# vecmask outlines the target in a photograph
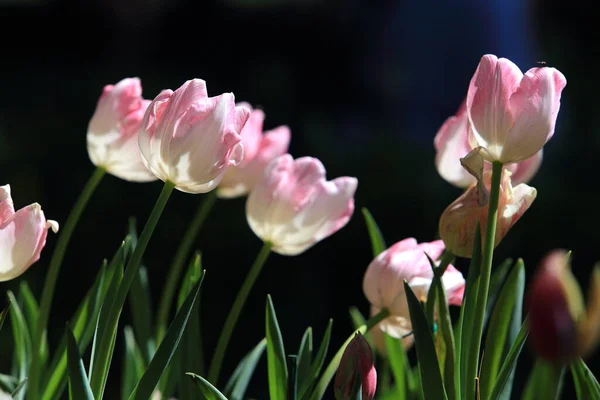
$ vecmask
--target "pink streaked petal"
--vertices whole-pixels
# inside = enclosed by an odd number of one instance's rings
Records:
[[[508,133],[500,162],[518,162],[530,157],[540,150],[543,146],[553,135],[557,116],[560,106],[561,93],[566,84],[566,79],[557,69],[544,67],[530,69],[523,78],[520,85],[510,99],[510,105],[514,118],[514,124]]]
[[[446,294],[448,304],[452,305],[461,306],[463,299],[466,282],[461,272],[457,270],[453,265],[449,265],[444,273],[442,277],[442,281]]]
[[[248,165],[255,157],[258,154],[263,136],[263,124],[265,117],[264,111],[257,109],[253,109],[246,103],[238,103],[235,109],[242,108],[250,110],[250,114],[243,128],[240,132],[242,143],[244,147],[245,156],[243,165]]]
[[[507,165],[507,169],[512,172],[511,180],[515,186],[521,183],[525,183],[529,182],[538,171],[542,161],[543,157],[543,150],[540,150],[531,157],[522,161],[518,163]]]
[[[506,135],[512,126],[514,121],[510,105],[510,98],[517,88],[523,76],[519,68],[509,60],[503,58],[499,59],[493,55],[486,55],[482,58],[469,86],[466,103],[469,116],[474,128],[473,133],[479,145],[485,147],[492,157],[499,158]]]
[[[10,185],[0,186],[0,228],[4,223],[4,222],[13,216],[14,212],[14,206],[13,201],[11,197],[11,192]]]
[[[150,136],[154,135],[157,128],[157,124],[159,120],[161,120],[164,113],[173,94],[173,91],[168,89],[160,92],[160,94],[152,101],[148,107],[147,112],[145,113],[141,128],[146,131],[147,131]]]

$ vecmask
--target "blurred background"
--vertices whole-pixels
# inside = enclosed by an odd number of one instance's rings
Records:
[[[17,208],[38,201],[48,217],[63,223],[93,168],[86,153],[86,129],[103,86],[131,76],[141,77],[145,98],[153,98],[161,89],[179,87],[187,78],[206,79],[210,96],[229,91],[266,111],[265,129],[285,124],[292,129],[291,153],[295,156],[315,156],[324,162],[330,178],[347,175],[359,177],[355,215],[344,229],[298,257],[271,256],[248,302],[225,360],[224,373],[229,375],[241,357],[263,337],[266,293],[272,294],[288,352],[295,353],[304,329],[310,325],[319,341],[330,316],[334,319],[332,346],[337,349],[352,330],[347,308],[355,304],[366,315],[369,307],[362,293],[362,277],[372,255],[360,209],[367,206],[379,224],[389,245],[410,236],[426,242],[436,238],[439,214],[462,192],[439,177],[434,166],[433,138],[441,124],[459,108],[481,55],[490,53],[509,58],[525,71],[543,60],[568,77],[555,135],[545,148],[543,166],[530,184],[538,189],[538,199],[497,249],[496,263],[507,257],[523,257],[530,276],[543,254],[557,247],[573,250],[574,272],[586,290],[590,269],[600,258],[597,225],[600,221],[595,174],[600,145],[597,131],[600,81],[594,77],[600,50],[596,11],[584,2],[503,0],[488,1],[244,0],[0,0],[0,35],[3,39],[0,72],[0,184],[10,184]],[[63,264],[51,316],[50,341],[56,343],[67,320],[91,284],[103,258],[112,256],[126,233],[128,217],[135,216],[142,227],[160,191],[161,183],[131,184],[110,176],[104,179],[83,215]],[[261,245],[246,224],[243,199],[217,202],[196,243],[207,270],[201,304],[205,350],[210,357],[227,311]],[[174,193],[144,257],[156,301],[174,250],[203,196]],[[23,276],[39,295],[56,236],[51,234],[41,260]],[[248,396],[267,399],[265,362],[249,387]],[[117,397],[120,375],[118,367],[125,341],[120,335],[109,390]],[[10,330],[4,329],[1,337],[0,372],[9,368]],[[526,382],[530,354],[525,352],[516,377],[519,388]],[[600,357],[589,358],[591,371],[599,371]],[[1,291],[18,288],[18,280],[2,285]],[[466,273],[463,259],[457,266]]]

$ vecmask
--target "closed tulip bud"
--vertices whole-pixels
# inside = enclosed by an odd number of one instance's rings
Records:
[[[335,396],[336,400],[354,400],[359,391],[361,391],[363,400],[372,400],[376,394],[377,375],[373,360],[373,356],[372,351],[366,339],[358,332],[346,347],[343,354],[335,377],[334,388]]]
[[[236,167],[232,167],[227,169],[217,189],[219,197],[230,198],[246,195],[257,183],[262,177],[269,162],[281,155],[287,153],[291,136],[290,129],[286,126],[280,126],[272,130],[263,133],[263,123],[265,116],[264,111],[256,109],[251,111],[250,116],[240,134],[244,152],[244,160]],[[245,102],[238,105],[251,109],[250,105]]]
[[[439,224],[439,231],[447,249],[457,256],[468,258],[472,257],[476,228],[478,222],[481,228],[482,240],[486,229],[487,223],[488,208],[487,204],[481,205],[478,187],[476,182],[456,200],[448,206],[441,216]],[[495,240],[496,247],[512,227],[530,206],[536,197],[537,193],[536,189],[523,183],[513,187],[511,181],[511,172],[504,169],[501,181],[498,208],[498,213]],[[491,171],[484,171],[482,181],[489,192],[491,182]]]
[[[88,126],[87,141],[88,154],[93,164],[104,169],[111,174],[124,180],[142,182],[152,181],[157,179],[143,164],[138,145],[138,134],[143,116],[151,101],[142,99],[142,88],[139,78],[128,78],[122,80],[115,85],[106,85],[97,105],[96,110]]]
[[[536,354],[550,362],[567,363],[577,358],[586,356],[595,348],[600,339],[600,265],[594,268],[589,291],[587,309],[585,306],[580,288],[570,269],[569,256],[565,250],[555,250],[546,256],[542,261],[536,273],[528,290],[529,326],[530,332],[529,336],[532,347]]]
[[[401,338],[412,332],[409,309],[404,288],[404,280],[408,283],[415,294],[421,301],[426,301],[433,278],[433,271],[426,254],[436,260],[444,250],[444,245],[441,240],[418,244],[414,238],[407,238],[395,244],[380,254],[371,262],[366,271],[363,281],[363,292],[373,308],[371,312],[377,312],[384,308],[390,311],[390,316],[378,324],[379,329],[396,338]],[[465,282],[461,272],[449,264],[442,277],[442,282],[444,286],[448,303],[454,305],[461,305],[464,292]]]
[[[266,169],[263,176],[248,197],[246,205],[247,220],[254,233],[265,242],[270,242],[272,251],[284,255],[296,255],[305,251],[313,245],[337,231],[347,224],[354,211],[354,196],[358,182],[356,178],[340,177],[328,182],[325,178],[325,168],[319,160],[309,157],[304,157],[294,160],[291,155],[287,154],[274,159]]]
[[[46,219],[39,204],[34,203],[15,212],[9,184],[0,187],[0,282],[14,279],[21,275],[34,263],[40,258],[40,254],[46,242],[47,230],[52,229],[55,234],[58,230],[58,222]]]
[[[466,188],[473,184],[476,180],[474,175],[468,172],[461,163],[460,159],[465,158],[473,149],[469,140],[468,133],[470,124],[464,101],[456,115],[448,118],[437,133],[434,140],[434,144],[436,151],[436,157],[435,161],[438,172],[443,179],[455,186],[462,188]],[[512,180],[513,184],[525,183],[531,180],[539,168],[543,157],[543,152],[541,149],[531,157],[520,162],[507,165],[505,168],[512,172]],[[486,170],[491,169],[491,164],[486,162],[482,167]]]
[[[466,100],[466,108],[470,122],[471,120],[469,138],[472,148],[480,146],[484,148],[483,154],[487,161],[498,161],[504,164],[516,163],[534,156],[554,134],[555,125],[560,106],[561,93],[566,85],[566,80],[562,73],[554,68],[544,67],[531,68],[524,75],[515,64],[504,58],[499,59],[493,55],[486,55],[482,58],[470,83]]]
[[[233,93],[227,93],[214,97],[208,97],[205,81],[198,79],[194,79],[186,82],[174,92],[170,90],[163,90],[150,104],[144,116],[139,135],[139,146],[144,164],[154,175],[163,181],[173,183],[178,190],[190,193],[205,193],[215,189],[223,177],[228,167],[238,165],[243,159],[243,150],[240,133],[250,114],[250,110],[245,107],[236,107]]]

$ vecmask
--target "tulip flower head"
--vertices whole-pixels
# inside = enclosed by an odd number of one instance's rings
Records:
[[[215,189],[223,177],[228,167],[240,165],[244,155],[240,133],[250,114],[250,110],[245,107],[236,107],[233,93],[227,93],[214,97],[208,97],[205,81],[198,79],[194,79],[186,82],[174,92],[170,90],[163,90],[150,104],[143,120],[139,135],[139,146],[144,164],[155,176],[165,182],[172,182],[178,190],[190,193],[205,193]]]
[[[545,359],[552,362],[566,363],[587,355],[595,348],[600,340],[600,265],[594,268],[589,289],[588,304],[586,309],[581,290],[571,271],[569,260],[569,254],[563,250],[554,250],[542,260],[529,288],[527,300],[529,311],[530,342],[536,354]]]
[[[142,88],[139,78],[128,78],[122,80],[115,85],[106,85],[97,105],[96,110],[88,126],[87,141],[88,154],[93,164],[103,168],[112,175],[128,181],[143,182],[152,181],[157,179],[144,165],[141,158],[138,142],[138,134],[143,116],[151,101],[142,99]]]
[[[228,168],[217,189],[219,197],[230,198],[246,195],[257,183],[262,178],[265,169],[269,162],[275,158],[286,153],[288,149],[291,135],[290,130],[287,126],[280,126],[272,130],[263,133],[263,123],[265,116],[264,111],[257,109],[252,109],[250,105],[246,103],[238,104],[252,110],[249,118],[241,132],[241,140],[244,150],[244,160],[236,167]]]
[[[319,160],[311,157],[304,157],[294,160],[291,155],[285,154],[275,159],[268,165],[262,178],[249,195],[246,205],[246,212],[249,225],[255,234],[265,242],[271,243],[273,252],[284,255],[296,255],[305,251],[321,240],[329,236],[347,224],[354,211],[354,196],[358,182],[356,178],[340,177],[328,182],[325,178],[325,168]]]
[[[336,400],[348,400],[355,399],[362,385],[362,399],[372,400],[376,394],[377,375],[373,359],[373,354],[368,342],[359,331],[357,332],[353,339],[349,342],[344,351],[336,375],[334,385],[335,396]]]
[[[470,83],[466,100],[466,107],[469,120],[469,137],[471,148],[483,147],[482,154],[487,161],[492,162],[497,161],[507,165],[528,159],[538,153],[554,133],[555,125],[560,106],[561,93],[566,85],[566,80],[563,74],[554,68],[544,67],[531,68],[524,75],[517,66],[509,60],[491,55],[484,54]]]
[[[444,252],[444,245],[441,240],[418,244],[414,238],[407,238],[395,244],[377,256],[368,267],[363,280],[363,290],[365,295],[372,307],[372,313],[376,313],[385,308],[389,310],[390,316],[382,321],[378,326],[383,331],[391,336],[399,339],[404,337],[412,332],[410,317],[406,295],[404,288],[404,280],[408,283],[415,294],[421,301],[426,301],[433,277],[433,271],[426,254],[435,260]],[[453,266],[449,264],[442,277],[442,282],[444,286],[448,303],[454,305],[461,305],[464,292],[465,281],[461,273]]]
[[[414,344],[414,335],[412,335],[412,328],[410,324],[410,315],[402,317],[395,317],[393,316],[386,318],[384,324],[379,324],[369,331],[375,348],[382,356],[387,356],[387,348],[385,335],[388,335],[387,330],[396,334],[392,336],[396,340],[400,340],[403,348],[406,350],[410,349]],[[381,310],[371,305],[370,313],[371,317],[377,315]],[[402,336],[398,337],[402,332],[407,332]]]
[[[56,233],[59,227],[56,221],[46,219],[39,203],[34,203],[15,212],[9,184],[0,187],[0,282],[14,279],[21,275],[34,263],[40,258],[40,253],[45,245],[48,228]]]
[[[438,172],[445,180],[455,186],[462,188],[466,188],[472,185],[476,181],[475,177],[464,168],[460,160],[466,157],[474,150],[471,146],[468,135],[470,123],[464,101],[456,115],[448,118],[437,133],[434,140],[434,144],[436,151],[436,157],[435,161]],[[541,165],[543,150],[540,150],[531,157],[527,159],[517,163],[507,165],[506,167],[512,174],[512,180],[513,184],[525,183],[531,180]],[[486,170],[490,169],[491,164],[486,162],[482,167]]]
[[[487,224],[488,206],[480,202],[480,190],[476,182],[468,189],[443,212],[439,223],[439,231],[447,249],[457,256],[468,258],[472,257],[476,228],[478,222],[481,228],[482,240]],[[532,204],[536,197],[537,193],[536,189],[523,183],[513,187],[511,181],[511,172],[504,169],[501,181],[498,208],[498,216],[495,239],[496,247],[512,227]],[[489,192],[491,182],[491,171],[487,170],[483,174],[482,182]]]

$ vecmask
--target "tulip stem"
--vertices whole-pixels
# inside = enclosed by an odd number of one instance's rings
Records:
[[[53,299],[56,283],[64,256],[73,232],[82,213],[95,190],[107,171],[102,167],[97,167],[87,182],[79,196],[59,234],[49,265],[44,284],[40,304],[39,315],[35,329],[32,343],[33,347],[32,358],[28,379],[27,399],[35,399],[39,398],[39,394],[41,370],[41,352],[44,347],[42,343],[45,339],[50,310]]]
[[[470,342],[469,357],[467,361],[467,378],[466,382],[467,392],[467,399],[476,399],[476,382],[478,374],[479,358],[483,329],[485,312],[486,308],[491,276],[498,213],[498,207],[501,179],[503,164],[499,162],[494,162],[492,168],[492,176],[490,192],[488,215],[485,236],[482,261],[478,294],[475,306],[473,326],[473,335]]]
[[[187,258],[190,252],[192,246],[203,224],[214,205],[217,198],[217,190],[213,190],[207,194],[199,207],[179,245],[169,269],[166,283],[163,292],[158,310],[157,323],[156,327],[157,329],[156,337],[157,345],[161,343],[167,328],[167,321],[177,285]]]
[[[225,322],[214,353],[209,372],[208,377],[209,382],[216,386],[224,357],[232,332],[235,326],[249,294],[271,252],[272,243],[265,242],[245,279]]]
[[[355,336],[357,332],[365,334],[391,314],[388,309],[384,308],[377,314],[371,317],[367,322],[352,333],[339,349],[330,362],[321,376],[309,400],[321,400],[331,380],[336,372],[346,347]]]

